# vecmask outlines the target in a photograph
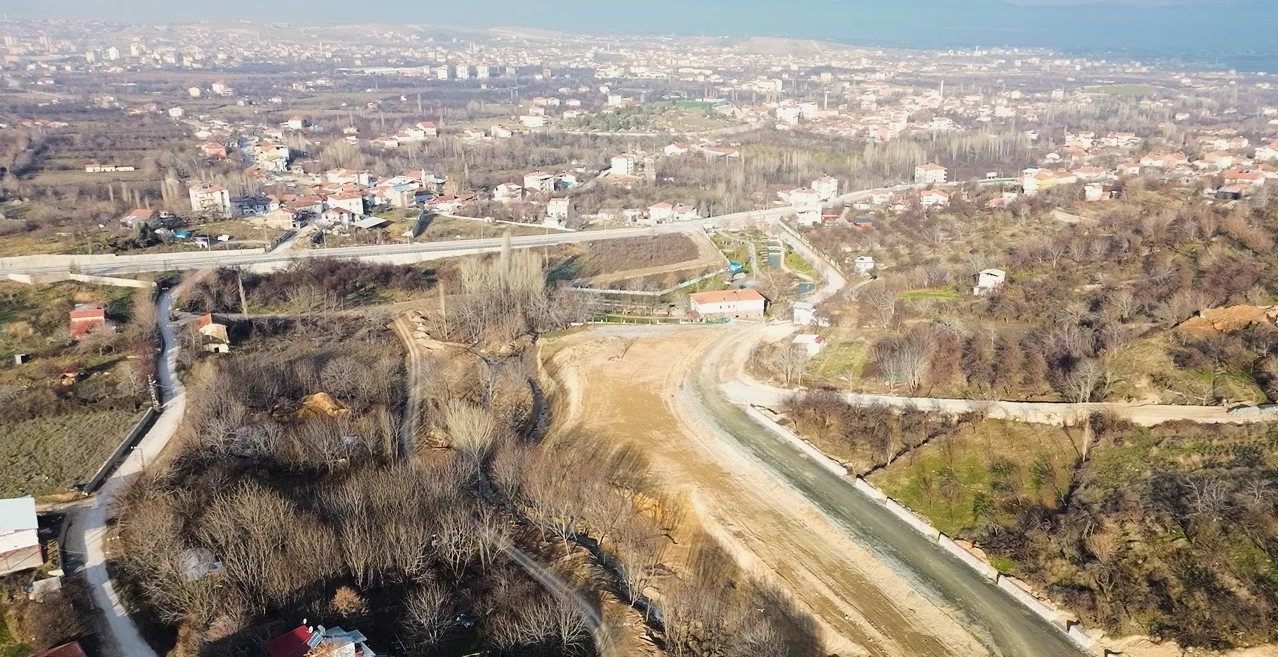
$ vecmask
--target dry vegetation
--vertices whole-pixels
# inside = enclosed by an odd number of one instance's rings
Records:
[[[970,540],[987,553],[998,569],[1032,581],[1056,601],[1112,635],[1144,634],[1190,646],[1224,649],[1271,642],[1278,638],[1278,626],[1271,612],[1278,597],[1273,568],[1278,551],[1278,429],[1261,425],[1209,427],[1185,423],[1141,429],[1106,416],[1094,416],[1086,428],[1056,428],[969,417],[957,418],[873,408],[853,408],[829,393],[814,393],[795,399],[787,410],[800,432],[820,448],[844,462],[949,535]]]
[[[35,287],[6,283],[0,286],[0,356],[5,359],[0,374],[0,424],[9,429],[0,440],[0,461],[6,467],[0,481],[0,495],[46,495],[65,491],[85,482],[97,470],[149,404],[148,378],[154,371],[155,315],[151,291],[110,290],[66,283]],[[93,333],[77,341],[70,339],[67,313],[78,303],[98,303],[106,306],[108,318],[121,324],[120,332]],[[62,385],[61,376],[69,368],[79,374],[73,385]],[[11,360],[14,353],[29,353],[31,361],[18,366]]]
[[[695,242],[684,234],[664,234],[649,237],[614,240],[604,240],[591,243],[582,253],[573,255],[559,265],[552,275],[557,278],[577,279],[674,264],[696,260],[700,252]]]
[[[874,284],[847,292],[830,310],[842,323],[863,326],[866,360],[857,377],[823,368],[824,383],[938,396],[1074,401],[1130,398],[1201,404],[1274,400],[1278,333],[1271,320],[1211,336],[1171,330],[1201,310],[1221,306],[1270,303],[1278,289],[1278,266],[1268,234],[1278,223],[1278,207],[1264,200],[1228,207],[1191,197],[1174,204],[1175,191],[1152,192],[1130,184],[1127,200],[1105,205],[1095,223],[1071,225],[1044,223],[1043,214],[1055,201],[1040,196],[1005,213],[977,212],[968,203],[937,216],[909,212],[866,232],[817,231],[811,237],[841,257],[844,246],[872,253],[889,266]],[[974,272],[993,265],[1009,271],[1009,281],[999,292],[982,297],[971,296]]]
[[[411,294],[425,291],[436,283],[436,270],[405,266],[372,264],[351,260],[321,258],[298,260],[282,271],[266,274],[252,274],[229,269],[218,270],[216,275],[199,280],[184,300],[184,310],[198,313],[241,313],[246,307],[249,313],[257,314],[275,312],[307,312],[342,309],[401,300]]]
[[[537,388],[528,341],[514,338],[565,326],[535,253],[507,251],[493,258],[465,260],[459,272],[460,291],[433,321],[441,338],[466,338],[477,351],[438,341],[424,355],[419,376],[422,412],[416,435],[403,436],[406,382],[403,356],[389,331],[357,319],[261,320],[242,330],[250,336],[246,347],[227,357],[205,359],[195,372],[188,415],[173,456],[133,486],[119,507],[122,556],[116,566],[134,598],[161,624],[178,630],[176,655],[237,655],[299,619],[360,628],[377,650],[409,655],[458,654],[482,649],[512,655],[670,654],[726,656],[812,654],[817,650],[811,624],[776,593],[745,576],[708,538],[675,547],[669,536],[681,517],[681,501],[666,499],[647,477],[647,466],[636,453],[587,437],[545,432],[552,410]],[[214,554],[226,571],[194,580],[185,577],[185,560]],[[755,609],[767,607],[771,613],[761,621]]]

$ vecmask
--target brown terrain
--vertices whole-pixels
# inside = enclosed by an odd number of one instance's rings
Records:
[[[1199,338],[1206,338],[1216,334],[1226,334],[1241,331],[1253,325],[1274,324],[1278,317],[1278,306],[1264,306],[1239,305],[1222,308],[1207,309],[1200,312],[1198,316],[1189,319],[1179,325],[1176,329],[1183,334]]]
[[[631,279],[641,278],[676,272],[721,268],[729,266],[727,259],[709,237],[703,232],[688,233],[688,237],[697,247],[696,259],[621,271],[615,271],[583,279],[581,283],[595,287],[601,287]]]
[[[720,436],[696,406],[682,403],[685,379],[697,372],[702,355],[757,336],[757,329],[686,327],[673,330],[610,328],[576,332],[546,342],[541,356],[564,404],[557,427],[639,445],[651,460],[653,472],[673,493],[687,496],[693,517],[679,532],[691,535],[699,527],[720,541],[745,571],[782,589],[817,619],[829,654],[922,657],[946,655],[980,656],[992,653],[946,609],[916,593],[909,583],[850,538],[824,514],[793,489],[778,482],[763,465]]]

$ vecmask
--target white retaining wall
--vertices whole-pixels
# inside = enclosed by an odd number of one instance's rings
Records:
[[[1085,633],[1083,627],[1075,622],[1066,626],[1062,615],[1056,607],[1047,602],[1040,600],[1013,582],[1014,578],[1002,575],[991,565],[965,549],[926,521],[888,496],[860,476],[851,478],[854,489],[883,505],[887,510],[924,536],[994,583],[1019,603],[1061,631],[1084,652],[1091,652],[1099,642]],[[808,455],[828,469],[842,477],[847,478],[846,468],[836,462],[753,406],[747,406],[746,411],[749,416]],[[1105,650],[1105,656],[1121,657],[1121,654]]]
[[[1067,636],[1077,645],[1085,651],[1090,651],[1096,646],[1096,640],[1084,632],[1080,624],[1075,623],[1070,626],[1067,632]],[[1108,653],[1111,654],[1118,654],[1116,653]]]
[[[934,542],[938,541],[941,533],[934,527],[908,509],[893,500],[889,498],[883,502],[884,507],[890,512],[905,522],[917,531],[927,537]]]
[[[840,477],[846,478],[848,473],[846,468],[833,459],[827,456],[807,442],[775,421],[770,418],[753,406],[746,406],[746,412],[751,418],[781,437],[828,470]]]
[[[1031,611],[1060,628],[1058,609],[1038,599],[1014,583],[1014,578],[1000,574],[997,581],[997,586],[1005,591]]]
[[[134,279],[80,274],[71,274],[67,277],[71,280],[88,283],[143,289],[147,289],[156,287],[153,282]]]
[[[989,564],[959,545],[947,535],[939,534],[938,545],[942,549],[958,558],[971,568],[981,573],[990,580],[997,580],[998,571]]]
[[[853,484],[855,488],[864,494],[881,503],[885,502],[888,498],[885,494],[870,484],[862,477],[856,477]]]

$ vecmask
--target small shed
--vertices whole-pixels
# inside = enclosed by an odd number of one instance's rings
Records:
[[[202,337],[203,349],[208,352],[215,353],[228,353],[230,344],[227,325],[217,321],[213,314],[204,314],[197,319],[198,330]]]
[[[38,522],[34,498],[27,496],[18,498],[0,499],[0,575],[39,567],[43,565],[43,555],[38,535]]]

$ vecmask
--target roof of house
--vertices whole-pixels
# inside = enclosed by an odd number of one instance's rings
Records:
[[[312,630],[303,624],[291,631],[277,637],[268,642],[265,647],[268,654],[272,657],[305,657],[311,648],[309,642],[313,634]]]
[[[377,217],[369,217],[364,219],[354,222],[353,226],[364,229],[374,228],[391,223],[385,219]]]
[[[71,320],[84,319],[105,319],[105,309],[101,307],[78,307],[68,313]]]
[[[38,525],[34,498],[30,496],[16,498],[0,499],[0,532],[12,532],[36,529]]]
[[[940,165],[933,163],[928,163],[919,166],[918,168],[922,170],[929,171],[942,171],[947,169]]]
[[[78,642],[72,642],[49,649],[32,657],[85,657],[85,654]]]
[[[699,305],[731,302],[752,301],[764,301],[767,299],[755,289],[740,289],[738,290],[732,290],[714,291],[695,293],[690,296],[691,301]]]

